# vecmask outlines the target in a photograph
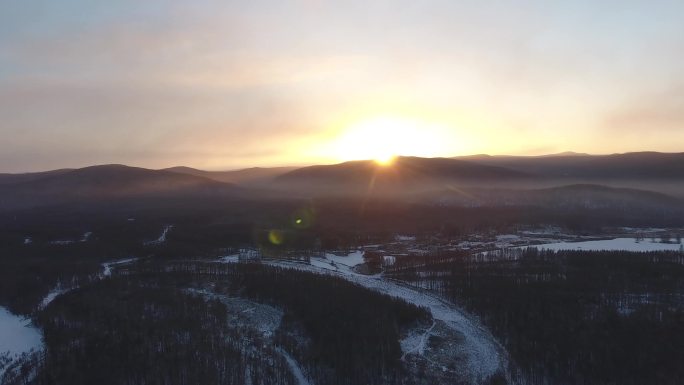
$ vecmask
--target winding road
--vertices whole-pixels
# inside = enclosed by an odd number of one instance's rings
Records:
[[[459,367],[462,377],[467,378],[471,384],[479,384],[497,373],[507,373],[508,365],[508,355],[504,348],[482,324],[474,317],[455,305],[429,292],[395,281],[386,279],[381,275],[362,275],[353,271],[351,266],[345,265],[336,260],[332,263],[326,259],[312,259],[311,265],[284,261],[269,261],[264,263],[276,266],[336,276],[378,292],[402,299],[409,303],[430,309],[435,322],[429,329],[425,331],[418,341],[418,345],[405,352],[404,356],[411,354],[425,355],[429,348],[427,343],[437,323],[443,325],[456,335],[460,336],[457,344],[458,349],[453,360],[464,361]]]

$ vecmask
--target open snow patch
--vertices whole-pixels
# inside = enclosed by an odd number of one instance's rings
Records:
[[[5,307],[0,307],[0,359],[10,359],[4,366],[0,360],[0,380],[11,363],[22,355],[42,348],[42,335],[39,329],[32,326],[31,321],[11,313]]]
[[[102,276],[105,277],[111,276],[112,268],[113,266],[122,265],[134,262],[138,260],[138,258],[128,258],[126,259],[118,260],[104,263],[102,264],[103,270]]]
[[[349,267],[353,267],[357,265],[365,263],[364,257],[363,259],[364,251],[362,250],[357,250],[345,256],[340,256],[330,253],[326,253],[326,259],[335,263],[336,264],[341,264]]]
[[[525,248],[533,248],[548,250],[575,250],[598,251],[634,251],[638,252],[661,251],[679,251],[683,245],[676,243],[663,243],[653,242],[649,240],[643,240],[637,243],[634,238],[618,238],[607,240],[598,240],[578,242],[564,242],[527,246]]]
[[[42,344],[41,340],[42,336],[38,329],[32,326],[30,319],[26,319],[11,313],[4,307],[0,307],[0,353],[22,354],[31,350],[40,348]]]

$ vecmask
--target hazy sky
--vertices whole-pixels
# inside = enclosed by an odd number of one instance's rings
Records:
[[[106,163],[123,163],[148,167],[186,165],[218,170],[254,165],[294,165],[379,156],[389,152],[410,155],[452,156],[477,153],[540,154],[571,150],[598,154],[639,150],[684,151],[684,1],[548,1],[315,1],[188,1],[0,0],[0,172],[38,170]]]

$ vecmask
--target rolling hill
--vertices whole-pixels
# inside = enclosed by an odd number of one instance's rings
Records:
[[[618,180],[657,180],[680,181],[684,180],[684,153],[636,152],[632,153],[605,155],[563,154],[552,156],[497,156],[479,155],[453,158],[477,163],[482,165],[502,167],[547,178],[569,178],[591,180],[603,179]]]
[[[446,183],[460,182],[495,183],[530,179],[532,177],[525,173],[495,166],[483,165],[468,161],[444,158],[397,157],[392,164],[385,166],[381,165],[374,161],[352,161],[334,165],[305,167],[287,173],[275,178],[276,182],[284,185],[323,189],[347,189],[358,192],[368,188],[369,184],[373,184],[374,190],[410,189],[429,189],[432,184],[442,185]]]
[[[54,170],[41,172],[23,173],[0,173],[0,185],[6,185],[24,182],[28,182],[36,180],[55,175],[60,175],[74,170],[72,169],[60,169]]]
[[[188,175],[198,176],[214,180],[221,182],[242,185],[256,185],[270,182],[274,178],[297,169],[294,167],[278,167],[266,168],[256,167],[238,170],[228,171],[206,171],[188,167],[181,166],[179,167],[174,167],[161,170]]]
[[[627,188],[617,188],[593,184],[576,184],[549,188],[535,189],[495,189],[475,188],[459,190],[444,190],[420,197],[419,201],[429,201],[443,205],[475,207],[540,207],[567,210],[646,210],[653,212],[663,211],[684,213],[684,200],[657,192]]]
[[[294,199],[329,196],[366,196],[370,193],[409,200],[438,201],[469,206],[513,206],[626,207],[633,205],[658,209],[665,207],[680,207],[681,201],[670,196],[681,198],[684,184],[684,153],[674,154],[645,152],[597,156],[568,153],[537,157],[493,156],[480,155],[456,158],[399,157],[390,165],[381,165],[374,161],[354,161],[331,165],[312,166],[295,169],[283,167],[271,168],[251,168],[237,171],[215,172],[183,167],[155,170],[117,165],[107,165],[24,174],[0,174],[0,210],[67,204],[74,204],[143,201],[147,204],[175,201],[190,206],[194,204],[210,207],[226,200]]]
[[[63,203],[101,203],[124,199],[171,199],[209,197],[226,197],[239,195],[242,190],[232,185],[197,176],[118,165],[101,165],[55,173],[43,173],[42,177],[31,178],[26,181],[5,184],[0,187],[0,208],[4,209],[45,206]]]

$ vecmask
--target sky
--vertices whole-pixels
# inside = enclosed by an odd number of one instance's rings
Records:
[[[431,1],[344,1],[114,0],[0,0],[0,172],[21,172],[112,163],[158,168],[182,165],[214,170],[259,166],[298,165],[384,157],[391,155],[446,156],[481,154],[539,155],[572,150],[596,154],[650,150],[668,152],[684,152],[684,1],[579,0],[571,1]]]

